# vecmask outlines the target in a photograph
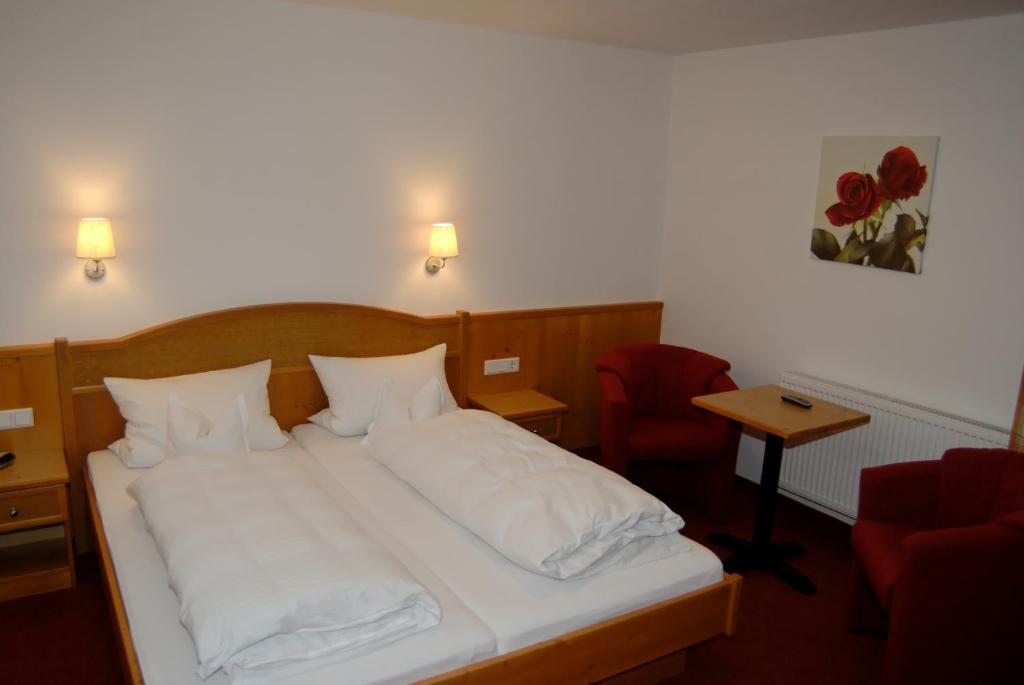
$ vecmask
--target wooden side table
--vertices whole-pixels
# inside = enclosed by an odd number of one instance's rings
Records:
[[[787,440],[807,442],[869,423],[869,415],[813,397],[807,397],[776,385],[765,385],[751,388],[695,397],[691,401],[697,406],[766,433],[766,441],[752,539],[747,541],[725,533],[713,533],[707,537],[713,543],[735,550],[735,554],[724,560],[723,565],[727,572],[741,572],[754,567],[766,567],[787,582],[792,587],[803,594],[814,594],[817,590],[811,581],[784,560],[806,552],[802,545],[790,542],[770,542],[784,444]],[[805,409],[780,400],[783,394],[795,395],[811,401],[814,407]]]
[[[535,390],[518,390],[507,392],[471,395],[468,399],[471,407],[493,412],[552,442],[558,442],[561,438],[563,416],[568,412],[568,405]]]
[[[76,584],[68,499],[68,474],[63,450],[56,450],[18,452],[14,465],[0,471],[0,601],[72,587]]]

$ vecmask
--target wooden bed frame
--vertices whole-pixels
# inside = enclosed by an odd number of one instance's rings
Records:
[[[355,305],[323,303],[292,303],[236,308],[177,320],[117,339],[71,343],[62,338],[55,342],[64,437],[72,488],[73,519],[78,540],[87,535],[91,518],[127,683],[144,682],[85,460],[89,452],[102,449],[123,435],[124,421],[102,382],[105,376],[156,378],[237,366],[270,358],[274,362],[269,387],[271,411],[281,427],[287,431],[327,405],[326,398],[306,355],[371,356],[411,353],[442,342],[447,344],[446,375],[458,402],[466,404],[466,343],[469,315],[463,311],[451,316],[425,317]],[[507,654],[423,681],[435,685],[496,685],[502,683],[653,683],[682,671],[687,647],[716,636],[734,634],[741,577],[728,574],[721,582],[631,613]]]

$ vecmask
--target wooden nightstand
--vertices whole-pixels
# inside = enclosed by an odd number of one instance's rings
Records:
[[[68,474],[63,450],[18,451],[16,463],[0,472],[0,601],[67,588],[75,587],[75,577],[72,540],[68,510]]]
[[[493,412],[552,442],[557,442],[561,439],[562,421],[563,415],[568,412],[568,405],[534,390],[519,390],[507,392],[471,395],[468,399],[472,407]]]

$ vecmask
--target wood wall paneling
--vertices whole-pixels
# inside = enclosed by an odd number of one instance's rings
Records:
[[[598,444],[597,383],[593,360],[601,353],[628,342],[659,341],[662,307],[660,302],[637,303],[424,317],[360,306],[325,303],[301,303],[246,307],[185,318],[116,339],[78,342],[59,339],[54,344],[0,349],[0,407],[32,406],[37,413],[35,429],[0,432],[0,448],[65,447],[71,481],[72,517],[80,552],[91,548],[82,473],[86,455],[123,436],[124,422],[102,382],[105,376],[161,377],[229,367],[271,358],[275,365],[268,385],[272,413],[286,431],[326,405],[326,398],[307,359],[307,353],[340,356],[403,354],[443,342],[448,343],[447,374],[455,397],[464,405],[467,392],[490,392],[534,388],[566,403],[570,408],[563,425],[563,445],[571,449]],[[483,360],[518,355],[522,363],[520,373],[484,377]]]
[[[658,342],[660,338],[662,302],[641,302],[625,304],[470,314],[468,326],[466,364],[468,393],[488,393],[533,388],[564,402],[570,407],[563,428],[563,445],[569,450],[598,444],[598,386],[594,364],[597,356],[618,346],[633,342]],[[520,373],[485,376],[483,366],[486,359],[520,356]]]
[[[0,348],[0,409],[32,408],[34,415],[34,427],[0,431],[0,450],[22,452],[27,459],[31,452],[63,448],[60,403],[57,386],[57,372],[54,348],[52,344]]]

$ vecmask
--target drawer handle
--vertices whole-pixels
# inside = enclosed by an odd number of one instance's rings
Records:
[[[12,506],[9,512],[9,517],[12,518],[17,518],[19,514],[17,507],[13,506]]]

